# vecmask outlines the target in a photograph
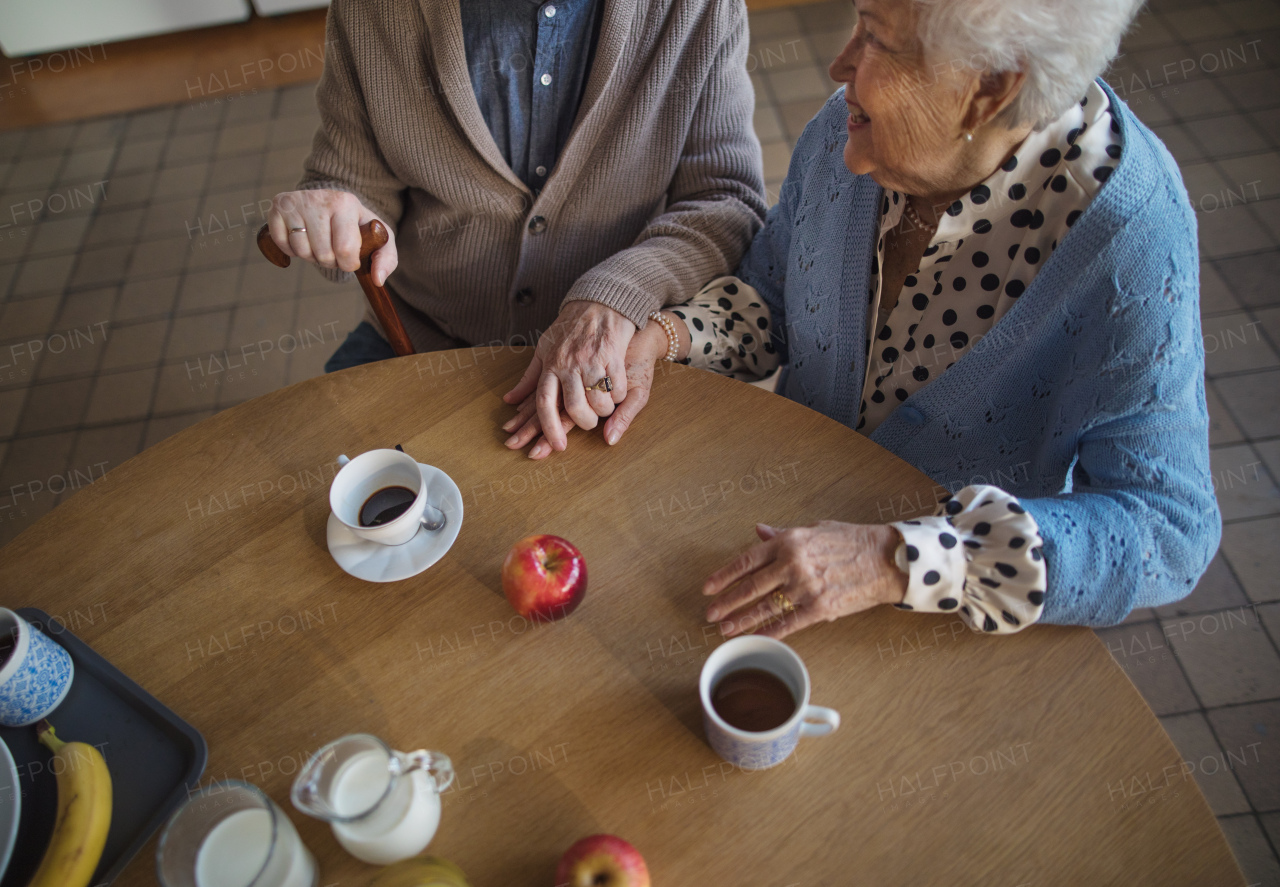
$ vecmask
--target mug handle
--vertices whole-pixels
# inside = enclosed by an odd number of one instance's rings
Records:
[[[451,759],[444,754],[421,749],[405,754],[409,761],[409,766],[403,771],[407,773],[416,770],[423,770],[427,775],[437,793],[443,792],[453,781],[455,774]]]
[[[814,705],[807,705],[803,711],[800,736],[825,736],[835,731],[839,726],[841,721],[840,714],[833,709]]]
[[[351,461],[346,455],[339,455],[336,461],[340,466],[344,466]]]

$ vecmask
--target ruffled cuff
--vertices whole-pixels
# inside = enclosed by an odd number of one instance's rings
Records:
[[[684,362],[693,366],[748,381],[769,377],[779,366],[779,356],[769,337],[770,314],[757,290],[735,277],[725,276],[709,282],[688,304],[667,308],[686,323],[691,339],[690,355]]]
[[[968,486],[941,505],[937,516],[892,523],[905,540],[898,550],[898,566],[908,574],[908,588],[900,609],[945,613],[956,609],[973,630],[994,633],[1012,633],[1037,621],[1042,614],[1048,573],[1036,520],[1020,506],[1017,498],[992,485]]]

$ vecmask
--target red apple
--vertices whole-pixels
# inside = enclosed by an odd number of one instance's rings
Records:
[[[644,860],[636,848],[625,840],[612,835],[600,834],[579,840],[561,857],[556,874],[556,887],[650,887],[650,876]]]
[[[519,614],[534,621],[552,621],[569,615],[582,601],[587,588],[587,568],[581,552],[565,539],[551,535],[535,535],[521,539],[509,551],[502,568],[502,584],[507,599]]]

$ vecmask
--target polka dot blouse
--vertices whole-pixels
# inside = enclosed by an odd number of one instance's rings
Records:
[[[889,311],[880,311],[885,235],[903,221],[906,194],[885,191],[877,249],[868,291],[868,329],[872,329],[858,430],[870,435],[900,403],[946,371],[1002,318],[1110,176],[1121,155],[1122,142],[1105,94],[1095,82],[1081,101],[1040,132],[1033,132],[1001,168],[946,209],[916,271],[906,278],[896,304]],[[969,486],[941,506],[937,516],[895,523],[905,539],[897,557],[910,578],[903,609],[942,612],[956,610],[975,631],[1014,632],[1040,618],[1047,573],[1036,523],[1010,494],[992,486]],[[688,325],[692,342],[687,363],[746,380],[768,377],[780,362],[769,340],[770,314],[756,290],[734,277],[723,277],[709,283],[690,303],[672,309]]]

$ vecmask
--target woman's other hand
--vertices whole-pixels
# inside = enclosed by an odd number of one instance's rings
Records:
[[[268,213],[267,222],[272,239],[285,254],[311,262],[323,268],[354,272],[360,268],[361,225],[380,217],[363,205],[355,195],[341,190],[318,189],[287,192],[277,194]],[[374,282],[381,286],[398,265],[398,256],[393,228],[387,224],[389,242],[372,255],[371,271]]]
[[[756,527],[761,540],[712,575],[705,581],[702,594],[716,596],[706,611],[708,622],[720,622],[720,630],[726,638],[749,632],[779,639],[821,621],[832,621],[882,603],[901,603],[907,589],[907,575],[898,569],[893,558],[901,537],[893,527],[824,521],[814,526],[779,530],[762,524]],[[789,612],[777,596],[779,592],[795,607]]]
[[[617,442],[647,403],[652,385],[655,363],[666,354],[668,346],[667,336],[659,324],[651,322],[631,337],[625,352],[625,396],[605,422],[604,433],[606,441],[611,445]],[[529,456],[534,459],[543,459],[552,452],[552,445],[542,431],[542,417],[536,402],[536,395],[530,393],[521,404],[516,416],[502,426],[505,431],[513,432],[505,445],[511,449],[521,449],[533,441]],[[562,433],[566,434],[576,424],[562,409],[557,419]],[[519,385],[512,393],[521,391]]]

